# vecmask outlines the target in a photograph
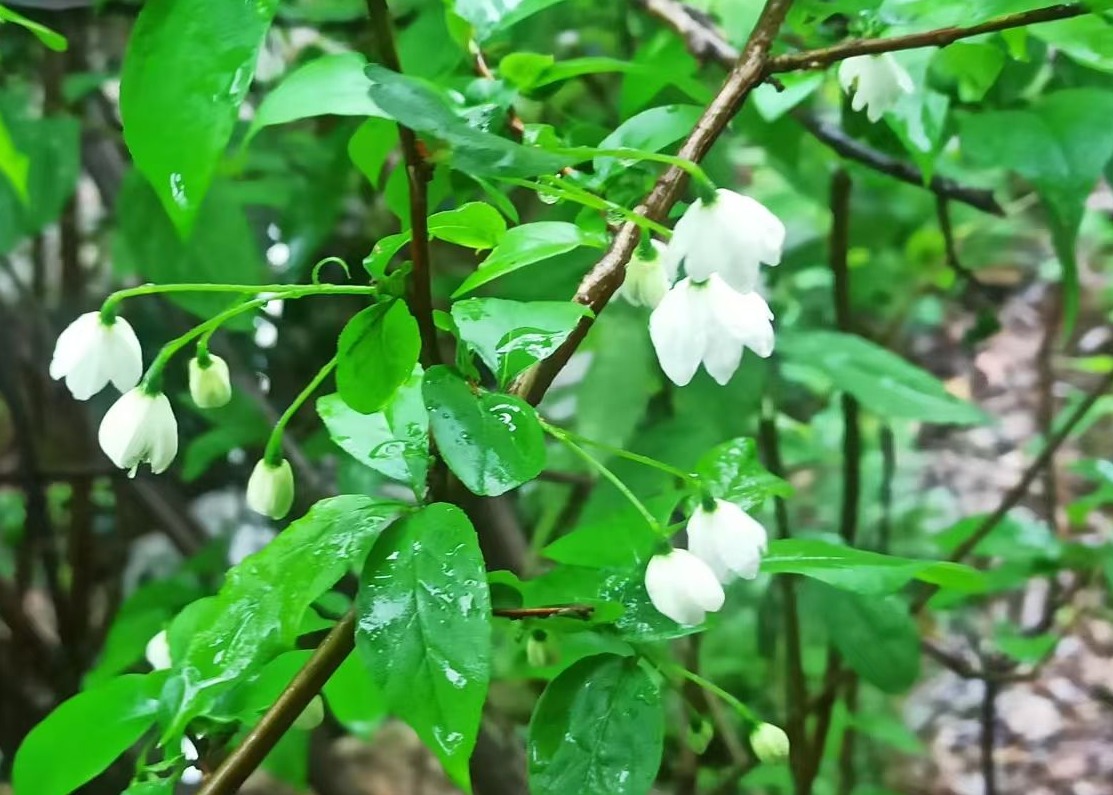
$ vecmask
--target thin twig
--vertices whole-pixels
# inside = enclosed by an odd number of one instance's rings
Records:
[[[583,620],[589,620],[593,615],[594,607],[589,605],[563,605],[556,606],[521,608],[495,608],[491,611],[493,616],[514,620],[541,619],[556,617],[562,617]]]
[[[981,729],[980,734],[980,763],[983,782],[983,795],[997,795],[996,778],[996,767],[994,758],[995,744],[996,714],[996,699],[999,687],[998,683],[986,678],[983,682],[983,695],[980,712]]]
[[[879,431],[879,445],[882,463],[878,497],[880,512],[877,547],[880,552],[888,554],[891,546],[893,487],[896,470],[896,448],[894,434],[892,427],[889,423],[883,423]]]
[[[771,59],[768,66],[770,73],[820,69],[850,57],[929,47],[944,47],[959,40],[976,36],[1044,22],[1056,21],[1086,14],[1090,11],[1081,3],[1055,5],[1030,11],[1000,16],[972,26],[954,26],[901,36],[847,41],[830,47],[782,55]]]
[[[697,122],[692,132],[678,151],[678,157],[699,163],[722,134],[749,94],[763,79],[771,47],[793,0],[767,0],[750,37],[723,85]],[[606,254],[581,281],[573,300],[592,309],[594,316],[601,312],[622,282],[626,265],[641,238],[637,224],[626,222],[619,230]],[[514,382],[512,391],[536,405],[586,336],[592,320],[584,317],[561,347],[544,361],[528,370]],[[686,171],[671,166],[658,179],[654,187],[637,212],[650,220],[661,222],[679,199],[687,181]]]
[[[432,176],[432,169],[425,159],[415,133],[399,123],[399,135],[408,182],[410,221],[412,236],[410,247],[412,270],[408,284],[407,302],[417,321],[422,344],[421,356],[422,364],[427,367],[440,362],[433,316],[428,224],[428,184]],[[386,67],[396,72],[402,71],[393,33],[390,14],[386,0],[365,0],[379,55]]]
[[[961,261],[958,255],[957,245],[950,213],[949,203],[946,197],[939,195],[936,201],[937,218],[944,245],[945,262],[950,268],[983,296],[991,306],[998,302],[998,298],[993,289],[979,280],[975,273],[965,266]]]
[[[852,725],[847,725],[843,732],[838,757],[838,780],[837,795],[850,795],[855,790],[856,781],[855,753],[857,733]],[[848,684],[845,699],[848,712],[852,714],[856,711],[858,700],[858,679],[854,679]]]

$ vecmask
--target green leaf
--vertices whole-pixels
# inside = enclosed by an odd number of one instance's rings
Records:
[[[117,226],[113,240],[114,266],[119,274],[140,275],[150,281],[166,283],[227,283],[260,284],[265,274],[263,261],[243,207],[235,198],[230,183],[219,183],[210,191],[200,209],[199,222],[194,233],[184,241],[178,234],[151,187],[134,171],[124,179],[116,209]],[[211,317],[246,296],[231,297],[227,294],[199,294],[173,293],[166,298],[199,317]],[[228,324],[233,328],[251,328],[249,316]]]
[[[484,564],[474,529],[463,512],[449,504],[435,503],[417,511],[385,532],[366,561],[356,603],[358,614],[356,641],[358,651],[374,683],[382,692],[387,709],[408,723],[440,759],[451,779],[468,789],[468,760],[476,741],[490,677],[491,619]]]
[[[604,654],[579,660],[550,682],[539,700],[529,726],[528,748],[530,792],[536,795],[641,795],[651,790],[661,764],[664,738],[664,709],[660,691],[635,658]]]
[[[175,790],[176,784],[175,778],[167,777],[168,778],[154,779],[132,783],[129,787],[122,795],[173,795]]]
[[[1053,232],[1053,242],[1062,267],[1065,300],[1064,323],[1070,328],[1077,313],[1079,296],[1075,241],[1082,218],[1086,199],[1113,154],[1113,126],[1108,123],[1113,114],[1113,92],[1086,88],[1059,91],[1043,97],[1026,110],[996,111],[967,116],[960,127],[963,153],[977,166],[1008,168],[1026,178],[1038,191],[1047,209]]]
[[[608,513],[582,525],[552,542],[542,552],[551,560],[567,564],[595,568],[622,568],[639,567],[646,564],[661,541],[658,531],[648,525],[643,515],[631,505],[625,504],[616,511]],[[672,492],[646,500],[645,505],[652,515],[666,525],[682,494]]]
[[[350,407],[361,413],[368,414],[378,411],[389,402],[396,392],[412,375],[420,354],[421,342],[417,324],[404,301],[398,300],[387,303],[380,303],[363,310],[351,319],[342,331],[338,341],[338,358],[336,380],[339,394]]]
[[[645,110],[623,122],[599,144],[599,149],[631,148],[651,152],[657,152],[688,136],[704,109],[695,105],[666,105]],[[595,157],[594,162],[595,173],[601,179],[605,180],[622,166],[620,161],[610,157]]]
[[[487,496],[497,496],[535,478],[544,467],[546,456],[543,432],[534,409],[522,400],[508,395],[478,391],[448,367],[436,365],[425,374],[423,393],[432,431],[438,450],[448,466],[472,493]]]
[[[1042,633],[1034,635],[1027,634],[1015,625],[1006,623],[997,626],[994,633],[993,642],[1003,653],[1019,662],[1029,664],[1036,664],[1052,653],[1060,640],[1058,636],[1048,633]]]
[[[15,755],[12,777],[14,791],[22,795],[68,795],[104,771],[153,725],[158,707],[158,692],[166,678],[165,671],[143,675],[132,674],[116,678],[71,697],[57,707],[26,736]]]
[[[747,511],[759,506],[771,496],[787,497],[792,495],[792,488],[786,481],[768,472],[761,463],[756,442],[749,438],[740,438],[723,443],[708,451],[701,459],[697,467],[697,471],[705,485],[714,497],[734,502]]]
[[[0,171],[8,180],[12,187],[23,202],[26,203],[28,199],[27,188],[28,172],[30,164],[28,157],[16,148],[2,117],[0,117]]]
[[[492,299],[470,299],[456,302],[452,305],[451,314],[462,340],[477,354],[496,376],[501,386],[505,385],[515,376],[530,366],[548,357],[564,342],[581,319],[591,314],[588,308],[573,302],[559,302],[539,301],[529,303],[490,298]]]
[[[856,549],[820,539],[782,539],[770,542],[768,553],[762,563],[762,571],[769,573],[793,573],[805,575],[841,589],[867,595],[881,595],[897,591],[913,579],[960,591],[975,593],[984,590],[984,578],[978,571],[960,564],[904,558]]]
[[[52,50],[59,52],[66,51],[68,43],[65,37],[53,30],[35,21],[28,18],[5,6],[0,5],[0,23],[6,22],[13,23],[22,27],[38,38],[40,42]]]
[[[397,126],[393,121],[381,118],[369,118],[358,127],[349,141],[348,150],[349,157],[374,188],[380,187],[382,170],[390,155],[397,147],[399,142]]]
[[[386,524],[397,516],[397,507],[364,496],[348,495],[319,501],[304,517],[292,523],[267,546],[230,570],[218,595],[206,604],[182,654],[174,656],[178,677],[163,697],[172,711],[172,720],[164,736],[174,736],[194,717],[206,711],[222,693],[280,653],[292,648],[307,608],[353,566],[357,566]]]
[[[492,249],[498,244],[506,232],[506,222],[500,213],[490,205],[482,202],[469,202],[455,209],[432,214],[428,220],[428,229],[431,236],[454,244],[478,250]]]
[[[828,638],[852,669],[865,680],[887,693],[900,693],[910,689],[920,674],[920,646],[918,629],[905,603],[896,597],[880,598],[849,593],[810,580],[805,591],[805,602],[809,607],[809,613],[817,616],[827,629]]]
[[[371,64],[365,70],[371,81],[370,94],[373,101],[389,116],[414,131],[434,137],[446,145],[448,151],[434,151],[430,159],[434,162],[445,162],[453,168],[473,176],[508,177],[527,177],[556,172],[573,162],[576,158],[529,147],[470,126],[464,118],[458,115],[438,91],[423,81]]]
[[[360,656],[354,654],[348,656],[323,687],[322,693],[335,718],[350,732],[362,738],[367,738],[381,722],[388,712],[382,693],[369,676]]]
[[[248,140],[264,127],[286,123],[304,118],[327,115],[381,117],[386,116],[371,99],[368,91],[369,83],[364,71],[368,61],[360,53],[346,52],[321,56],[301,66],[289,74],[265,98],[258,108],[247,135]]]
[[[932,69],[945,79],[953,82],[957,87],[959,100],[964,103],[980,102],[999,77],[1006,62],[1005,52],[998,46],[988,43],[957,42],[938,51],[933,58]]]
[[[481,42],[534,14],[558,3],[563,0],[455,0],[454,7],[456,13],[473,26],[476,40]]]
[[[977,408],[949,394],[936,378],[893,353],[859,336],[825,331],[809,331],[781,335],[777,340],[778,350],[791,362],[821,370],[837,388],[850,393],[866,408],[885,418],[897,418],[949,424],[978,424],[986,422],[986,416]]]
[[[236,123],[239,107],[251,84],[260,47],[277,8],[277,0],[227,3],[222,0],[199,0],[188,5],[172,0],[149,0],[142,7],[128,42],[121,75],[120,106],[125,140],[137,167],[152,185],[179,232],[185,237],[192,229],[204,197]]]
[[[603,241],[572,223],[562,222],[537,222],[518,226],[509,230],[498,245],[474,273],[470,274],[451,297],[456,298],[500,277],[535,263],[573,250],[581,246],[603,247]]]
[[[334,442],[359,462],[388,477],[410,485],[419,495],[424,493],[429,458],[428,441],[428,417],[421,394],[422,371],[419,365],[408,380],[402,384],[381,411],[371,414],[362,414],[351,409],[339,394],[323,396],[317,402],[317,410]]]

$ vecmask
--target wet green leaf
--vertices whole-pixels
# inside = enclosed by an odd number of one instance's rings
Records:
[[[464,513],[451,504],[434,503],[414,513],[385,532],[369,556],[363,570],[357,602],[357,649],[375,685],[381,690],[387,710],[405,720],[440,759],[451,779],[468,788],[468,760],[476,742],[490,676],[490,607],[483,560],[474,530]]]
[[[348,406],[361,413],[368,414],[379,411],[390,401],[397,391],[412,375],[420,353],[421,342],[417,324],[403,300],[376,304],[363,310],[350,320],[339,337],[336,377],[338,392]]]
[[[723,443],[708,451],[701,459],[697,467],[697,471],[705,485],[715,497],[736,503],[745,510],[749,511],[759,506],[767,499],[775,496],[784,497],[791,496],[792,488],[788,483],[767,471],[760,460],[756,441],[750,438],[740,438]]]

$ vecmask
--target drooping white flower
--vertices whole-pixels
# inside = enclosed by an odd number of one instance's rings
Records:
[[[676,275],[675,269],[670,272],[667,266],[674,263],[665,256],[666,246],[658,241],[652,239],[650,251],[646,252],[640,245],[626,266],[624,280],[616,294],[632,305],[655,308],[664,297]]]
[[[676,225],[665,254],[665,271],[677,275],[682,264],[686,275],[699,283],[718,273],[732,288],[746,294],[756,289],[761,264],[774,266],[780,263],[786,232],[781,220],[758,201],[726,189],[717,189],[713,202],[699,198],[690,205]]]
[[[164,670],[169,669],[172,665],[170,650],[166,631],[162,630],[150,639],[145,648],[145,656],[148,662],[155,671]]]
[[[662,369],[673,382],[681,386],[688,385],[702,361],[707,371],[719,384],[724,385],[730,380],[740,363],[744,348],[749,348],[763,358],[770,356],[774,346],[773,315],[764,299],[756,292],[738,293],[713,273],[705,282],[697,283],[690,277],[681,280],[669,291],[650,317],[650,335]]]
[[[110,382],[122,392],[129,390],[139,382],[142,372],[142,356],[140,344],[131,326],[122,318],[117,317],[107,324],[100,312],[89,312],[78,317],[58,337],[49,368],[50,377],[55,380],[65,379],[66,385],[77,400],[87,400],[101,390]]]
[[[294,482],[292,470],[288,461],[284,459],[277,465],[272,465],[261,459],[254,468],[249,480],[246,493],[247,506],[256,512],[274,519],[279,519],[286,515],[292,506],[294,495]]]
[[[773,764],[785,760],[790,755],[790,740],[785,731],[776,725],[768,723],[761,723],[754,729],[749,738],[752,750],[760,762],[767,764]]]
[[[189,387],[191,396],[198,408],[209,409],[222,407],[230,401],[232,390],[227,363],[219,356],[209,355],[204,366],[196,356],[189,363]]]
[[[910,75],[889,52],[878,55],[865,55],[848,58],[839,65],[838,80],[844,91],[849,95],[853,90],[852,108],[856,111],[866,110],[868,119],[872,122],[877,121],[897,104],[903,95],[911,93],[915,90],[915,85]]]
[[[682,549],[675,549],[668,553],[654,556],[648,564],[645,575],[645,586],[652,603],[657,610],[669,618],[682,625],[696,625],[703,622],[707,612],[719,611],[725,600],[724,591],[711,568],[692,553]]]
[[[766,530],[760,523],[735,504],[724,500],[715,499],[712,507],[699,506],[693,513],[687,525],[690,552],[702,560],[712,569],[719,581],[725,584],[736,578],[751,579],[756,578],[768,542]]]
[[[101,448],[116,466],[129,471],[129,476],[134,477],[140,463],[149,463],[153,473],[158,474],[166,470],[176,455],[178,444],[177,424],[169,401],[163,393],[149,394],[142,385],[123,394],[106,413],[99,427],[98,438]]]

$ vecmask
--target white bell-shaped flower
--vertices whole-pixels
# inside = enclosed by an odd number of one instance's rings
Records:
[[[294,480],[292,470],[288,461],[284,459],[278,464],[272,465],[261,459],[254,468],[249,480],[246,493],[246,501],[249,508],[256,512],[274,519],[280,519],[288,513],[292,505],[294,496]]]
[[[852,107],[856,112],[866,108],[868,120],[876,122],[899,102],[903,95],[912,93],[916,87],[910,75],[889,52],[878,55],[866,55],[851,57],[841,62],[838,69],[838,81],[847,94],[853,92]]]
[[[50,377],[55,380],[65,379],[66,385],[76,399],[87,400],[111,382],[119,391],[124,392],[136,386],[142,374],[142,355],[139,341],[130,325],[122,318],[116,317],[109,324],[99,312],[89,312],[78,317],[61,333],[56,343],[49,369]]]
[[[719,581],[725,584],[736,578],[751,579],[757,576],[763,554],[766,550],[768,541],[765,528],[734,503],[715,498],[712,508],[700,505],[693,513],[687,525],[689,551],[702,560],[712,569]]]
[[[230,401],[232,390],[227,363],[220,356],[208,355],[206,364],[202,364],[200,359],[195,357],[189,361],[189,388],[192,399],[199,408],[210,409],[222,407]]]
[[[764,359],[771,354],[774,346],[773,315],[764,299],[756,292],[738,293],[714,273],[703,283],[694,282],[691,277],[683,279],[672,288],[651,315],[649,327],[650,335],[662,369],[673,382],[681,386],[688,385],[702,361],[708,373],[720,384],[725,386],[739,366],[744,349],[748,347]]]
[[[758,201],[726,189],[717,189],[711,202],[701,197],[691,204],[677,223],[665,254],[665,272],[677,274],[682,264],[687,276],[698,282],[706,281],[712,274],[718,274],[734,289],[746,294],[756,289],[761,264],[774,266],[780,263],[786,232],[781,220]]]
[[[169,401],[163,393],[149,394],[142,385],[123,394],[106,413],[99,427],[98,438],[101,448],[116,466],[129,471],[129,476],[134,477],[140,463],[149,463],[153,473],[158,474],[166,470],[174,459],[179,444],[176,421]]]
[[[750,744],[755,756],[764,764],[776,764],[788,758],[790,754],[790,740],[785,731],[776,725],[768,723],[761,723],[750,733]]]
[[[697,625],[703,622],[707,612],[715,612],[721,608],[725,600],[723,589],[711,568],[692,553],[682,549],[675,549],[668,553],[655,556],[650,560],[645,573],[645,586],[653,606],[664,615],[682,625]]]
[[[669,271],[667,266],[673,261],[665,256],[666,246],[658,241],[652,239],[648,252],[640,245],[626,266],[624,280],[616,294],[632,305],[655,308],[666,294],[676,275],[675,270]]]
[[[164,670],[171,668],[172,662],[167,634],[164,629],[150,639],[145,648],[145,656],[148,662],[155,671]]]

